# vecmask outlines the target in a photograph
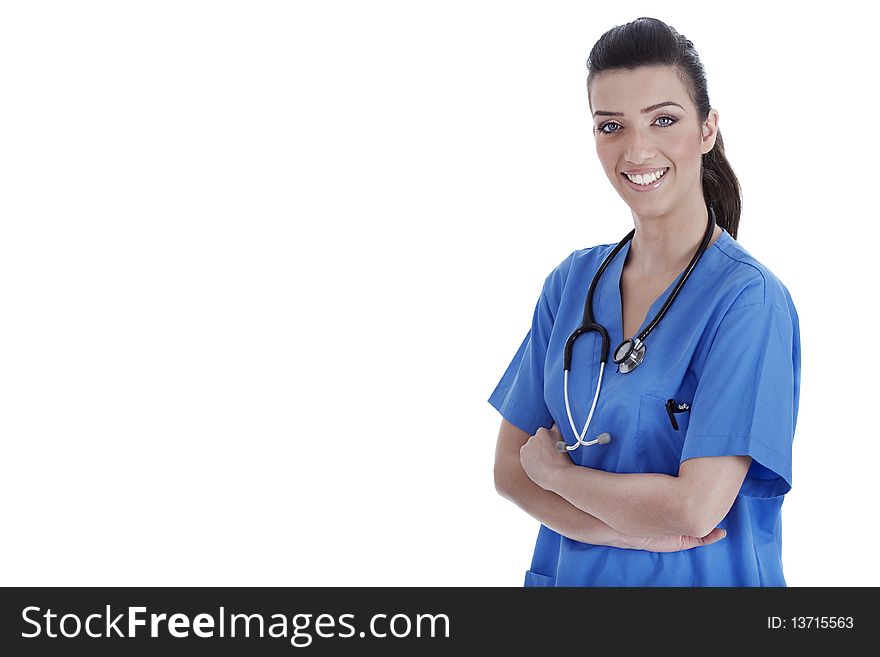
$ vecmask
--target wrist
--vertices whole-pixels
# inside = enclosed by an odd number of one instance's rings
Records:
[[[542,487],[549,491],[553,492],[564,498],[566,497],[562,492],[566,476],[568,469],[578,467],[571,463],[561,464],[549,470]]]

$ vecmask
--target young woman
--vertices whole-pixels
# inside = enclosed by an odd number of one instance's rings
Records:
[[[785,586],[781,556],[781,505],[791,486],[791,454],[799,401],[800,347],[798,316],[787,288],[736,241],[741,205],[739,184],[724,154],[716,110],[710,107],[704,70],[692,43],[660,20],[643,17],[605,32],[589,53],[587,86],[598,157],[613,187],[631,209],[635,229],[620,242],[575,250],[546,277],[527,335],[488,401],[503,415],[496,448],[496,490],[542,523],[525,586]]]

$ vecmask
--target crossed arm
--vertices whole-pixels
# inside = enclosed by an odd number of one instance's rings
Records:
[[[726,515],[736,498],[751,462],[750,456],[705,457],[689,459],[681,464],[678,476],[650,473],[618,474],[575,465],[568,455],[557,452],[554,446],[561,436],[555,426],[549,430],[541,428],[533,437],[503,419],[496,450],[495,478],[498,491],[519,505],[550,528],[570,537],[597,544],[620,545],[627,536],[655,538],[677,535],[699,537],[707,535]],[[586,532],[591,540],[576,538],[570,531]]]

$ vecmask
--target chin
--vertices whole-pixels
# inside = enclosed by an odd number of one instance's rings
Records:
[[[664,216],[668,213],[670,209],[665,203],[661,204],[657,202],[642,201],[629,199],[625,199],[632,212],[644,219],[650,219]]]

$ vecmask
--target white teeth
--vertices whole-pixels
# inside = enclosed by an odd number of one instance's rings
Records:
[[[663,176],[668,171],[668,167],[658,172],[654,172],[643,175],[637,175],[633,176],[629,174],[625,174],[631,182],[641,185],[647,185],[652,183]]]

